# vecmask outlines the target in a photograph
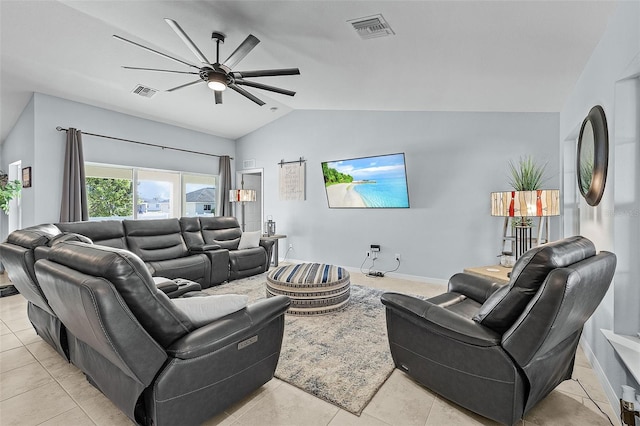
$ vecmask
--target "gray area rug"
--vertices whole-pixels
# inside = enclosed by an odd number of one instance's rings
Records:
[[[286,314],[283,344],[280,359],[275,373],[276,377],[358,416],[392,372],[394,367],[387,340],[385,313],[380,297],[383,291],[361,286],[351,285],[351,301],[344,310],[320,316],[300,317]],[[250,301],[266,298],[265,274],[235,281],[204,290],[211,294],[247,294]]]

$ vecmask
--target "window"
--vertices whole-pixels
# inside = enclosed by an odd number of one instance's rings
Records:
[[[217,180],[217,176],[137,168],[86,163],[85,165],[87,194],[90,220],[119,219],[158,219],[185,216],[214,215]]]

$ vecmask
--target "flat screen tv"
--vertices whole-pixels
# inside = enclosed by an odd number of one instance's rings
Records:
[[[329,208],[409,208],[409,200],[404,153],[322,162],[322,169]]]

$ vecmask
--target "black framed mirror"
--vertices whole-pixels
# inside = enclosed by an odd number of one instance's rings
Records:
[[[608,166],[608,156],[609,150],[608,131],[605,113],[602,107],[598,105],[592,108],[583,122],[581,128],[578,141],[577,156],[577,177],[578,187],[581,194],[589,205],[594,206],[598,205],[604,192]]]

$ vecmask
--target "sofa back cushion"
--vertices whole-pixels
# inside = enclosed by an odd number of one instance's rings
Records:
[[[129,250],[136,254],[145,262],[157,261],[180,258],[188,255],[188,250],[182,236],[179,220],[175,219],[141,220],[124,220],[123,223]]]
[[[202,235],[206,244],[217,244],[221,246],[221,248],[232,250],[236,250],[238,247],[242,233],[239,223],[235,217],[221,216],[217,217],[199,217]]]
[[[49,253],[49,261],[93,277],[109,281],[113,286],[141,325],[161,346],[166,347],[176,340],[195,328],[186,315],[178,309],[162,291],[158,290],[148,270],[139,257],[129,251],[78,242],[64,242],[54,246]]]
[[[103,221],[94,221],[72,222],[57,223],[56,226],[63,232],[75,233],[83,235],[87,237],[96,244],[122,249],[128,249],[126,238],[122,221],[118,220],[105,220]]]
[[[496,332],[503,333],[513,324],[536,293],[550,272],[556,268],[565,267],[595,255],[595,247],[591,241],[581,236],[576,236],[540,246],[530,250],[520,257],[514,266],[509,284],[496,291],[487,299],[473,319]]]
[[[53,225],[48,224],[29,227],[14,231],[7,237],[7,241],[0,244],[0,257],[7,270],[12,283],[25,298],[50,314],[54,315],[38,282],[34,271],[35,257],[35,250],[47,246],[61,231]]]
[[[179,219],[182,234],[188,248],[197,247],[201,247],[205,245],[204,240],[200,228],[200,223],[198,217],[183,217]]]

